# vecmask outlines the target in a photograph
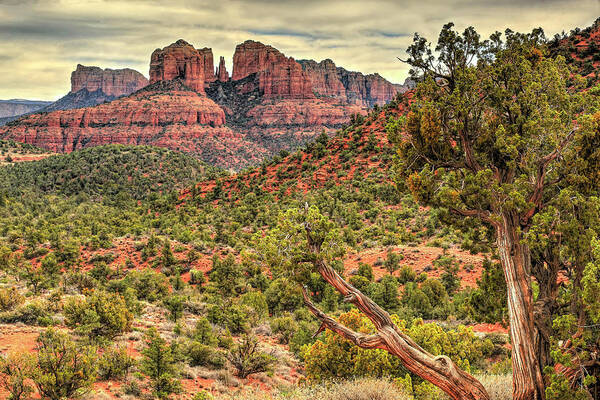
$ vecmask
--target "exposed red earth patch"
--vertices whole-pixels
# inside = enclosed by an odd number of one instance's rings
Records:
[[[450,256],[454,256],[460,265],[458,276],[461,281],[461,288],[472,287],[477,287],[476,281],[481,277],[484,256],[477,254],[473,255],[467,251],[464,251],[457,248],[451,248],[445,251],[441,248],[424,246],[398,246],[390,248],[393,252],[404,255],[404,259],[400,261],[400,267],[407,265],[411,267],[417,274],[424,272],[431,278],[439,278],[444,271],[433,266],[433,262],[439,257],[443,255]],[[383,262],[387,256],[388,248],[374,248],[355,253],[349,254],[344,262],[345,270],[346,274],[350,274],[358,268],[359,263],[363,262],[372,266],[375,280],[377,280],[390,273],[383,267]],[[399,271],[395,271],[394,276],[399,276]]]

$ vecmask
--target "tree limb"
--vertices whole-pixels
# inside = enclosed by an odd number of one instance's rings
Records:
[[[354,331],[339,323],[317,308],[312,302],[305,288],[303,290],[304,303],[311,312],[314,315],[321,321],[321,325],[316,334],[317,335],[326,328],[337,333],[341,336],[362,348],[369,349],[373,349],[377,348],[382,349],[386,349],[385,344],[379,334],[367,335],[355,332]]]

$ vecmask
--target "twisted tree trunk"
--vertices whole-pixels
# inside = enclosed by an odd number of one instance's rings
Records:
[[[544,400],[544,383],[538,355],[536,353],[532,295],[531,288],[531,259],[528,247],[521,242],[519,231],[519,220],[517,216],[504,215],[501,223],[496,226],[498,251],[505,276],[507,287],[507,295],[512,347],[513,395],[513,400]]]
[[[321,321],[321,325],[315,336],[327,328],[337,333],[360,347],[368,349],[382,349],[399,358],[406,369],[438,387],[454,400],[489,400],[489,396],[481,383],[468,373],[462,370],[447,356],[434,356],[422,348],[413,340],[401,331],[392,321],[389,314],[361,292],[348,283],[332,268],[317,258],[313,263],[319,274],[343,296],[345,301],[352,303],[370,319],[377,329],[377,333],[370,335],[359,334],[340,324],[317,308],[311,301],[308,292],[303,289],[304,301],[309,310]],[[315,256],[319,254],[319,244],[312,241],[309,227],[306,227],[309,245]]]

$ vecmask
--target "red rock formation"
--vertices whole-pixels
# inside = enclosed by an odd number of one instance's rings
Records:
[[[205,57],[200,54],[195,48],[184,40],[181,39],[176,42],[162,49],[156,49],[151,56],[150,71],[150,84],[162,81],[169,81],[180,77],[187,86],[200,93],[204,93],[205,69]],[[212,63],[212,51],[211,53],[211,65]]]
[[[212,48],[204,48],[198,50],[198,52],[203,61],[204,69],[203,67],[204,75],[204,79],[205,83],[214,82],[217,78],[215,74],[214,64],[213,57]]]
[[[26,116],[8,126],[0,128],[0,137],[34,144],[56,152],[68,152],[88,146],[111,143],[150,144],[198,154],[206,161],[226,167],[241,168],[316,136],[324,130],[329,132],[350,120],[352,113],[365,113],[366,107],[392,100],[399,88],[377,75],[364,75],[339,68],[330,60],[297,62],[270,46],[251,41],[238,45],[234,55],[233,79],[229,79],[223,56],[215,74],[212,50],[208,48],[197,50],[187,42],[181,40],[153,52],[150,64],[150,79],[151,85],[128,96],[115,99],[108,95],[103,97],[112,102],[97,105],[103,98],[66,99],[63,103],[86,107]],[[74,87],[85,87],[90,90],[112,86],[106,84],[117,80],[97,79],[97,70],[82,66],[74,76]],[[112,84],[113,89],[127,85]],[[224,126],[227,111],[228,126]]]
[[[17,125],[0,127],[0,137],[33,144],[57,152],[68,152],[88,146],[112,143],[137,144],[152,144],[169,143],[170,148],[180,148],[191,151],[197,146],[194,142],[202,144],[203,134],[216,130],[222,134],[234,135],[224,126],[225,118],[223,110],[210,99],[184,87],[176,81],[155,84],[132,95],[93,107],[51,112],[42,114],[33,114],[21,119]]]
[[[217,79],[221,82],[227,82],[229,79],[229,75],[226,69],[225,62],[225,60],[223,56],[221,56],[220,59],[219,65],[216,73]]]
[[[336,67],[332,60],[327,59],[318,63],[312,60],[304,60],[298,61],[309,76],[313,85],[313,91],[319,96],[327,97],[365,107],[371,107],[376,104],[381,105],[385,104],[393,99],[397,93],[405,91],[405,88],[401,85],[395,85],[386,80],[378,74],[364,75],[359,72],[352,72],[340,67]]]
[[[336,65],[329,58],[318,63],[313,60],[301,60],[299,62],[310,77],[313,87],[314,93],[320,96],[334,98],[346,102],[347,98],[346,93],[346,89],[342,83],[338,75],[338,71]]]
[[[148,80],[140,73],[131,69],[121,69],[117,70],[107,69],[103,69],[93,66],[85,66],[78,64],[75,71],[71,73],[71,93],[75,93],[85,88],[90,92],[101,91],[108,96],[117,97],[130,94],[148,85]]]
[[[268,99],[273,98],[306,99],[314,98],[311,81],[307,73],[303,71],[302,66],[292,58],[288,58],[276,49],[254,41],[246,41],[235,48],[232,80],[239,80],[247,77],[252,74],[257,74],[258,86],[261,95]]]

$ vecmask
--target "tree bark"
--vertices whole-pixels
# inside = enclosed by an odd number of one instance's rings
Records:
[[[497,235],[496,239],[500,258],[504,272],[507,286],[507,295],[512,348],[513,400],[544,400],[544,383],[538,355],[536,354],[532,296],[531,285],[531,258],[528,246],[521,242],[519,218],[517,215],[505,214],[500,223],[496,225]]]
[[[372,335],[366,335],[355,332],[337,322],[317,308],[311,301],[307,292],[303,290],[305,306],[321,321],[321,326],[315,336],[327,328],[337,333],[360,347],[370,349],[382,349],[399,358],[406,369],[438,387],[454,400],[490,400],[489,396],[482,384],[468,373],[462,370],[447,356],[434,356],[423,349],[416,342],[401,331],[392,321],[389,314],[361,292],[343,279],[336,271],[317,257],[313,263],[320,275],[340,293],[344,296],[345,301],[352,303],[370,319],[377,329],[377,333]],[[318,255],[320,251],[320,243],[313,242],[310,233],[310,228],[306,227],[309,245],[314,255]]]

